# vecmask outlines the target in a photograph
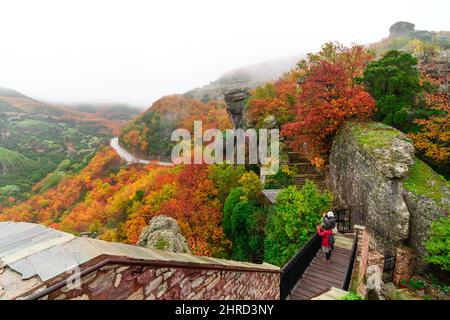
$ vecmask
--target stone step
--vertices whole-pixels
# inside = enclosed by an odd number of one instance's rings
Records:
[[[317,173],[299,173],[292,176],[295,178],[302,178],[307,179],[305,178],[315,179],[319,179],[323,178]]]
[[[349,238],[349,237],[337,234],[334,236],[335,240],[335,247],[343,248],[346,249],[351,250],[353,245],[353,238]]]
[[[295,185],[301,184],[305,184],[307,179],[317,184],[324,184],[324,183],[323,179],[319,178],[294,178],[293,180]]]
[[[314,167],[310,164],[309,163],[305,163],[303,164],[289,164],[289,167],[293,169],[295,171],[299,173],[317,173],[317,172]]]

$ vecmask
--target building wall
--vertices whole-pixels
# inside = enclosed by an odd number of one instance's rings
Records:
[[[77,281],[47,295],[42,299],[52,299],[101,300],[107,299],[118,300],[128,299],[133,300],[176,299],[182,300],[217,299],[237,299],[241,300],[248,299],[256,300],[273,299],[279,299],[279,292],[280,274],[276,272],[261,272],[247,271],[243,272],[226,270],[210,270],[206,269],[178,267],[174,268],[131,266],[112,265],[100,269],[84,276],[79,281],[80,287],[76,287]]]

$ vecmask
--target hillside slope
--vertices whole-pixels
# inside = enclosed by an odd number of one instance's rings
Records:
[[[194,121],[203,121],[203,129],[212,128],[224,129],[232,127],[231,123],[226,112],[225,105],[220,102],[211,102],[205,103],[179,95],[173,95],[164,97],[155,102],[148,110],[124,127],[121,132],[119,141],[127,150],[143,159],[160,160],[166,161],[170,160],[171,151],[174,144],[171,140],[172,131],[177,128],[186,128],[192,132]]]
[[[17,152],[1,147],[0,148],[0,176],[6,175],[19,175],[27,171],[27,170],[35,168],[36,164],[34,161],[29,159]]]
[[[137,114],[137,110],[125,111],[130,114],[125,120],[123,115],[119,114],[121,108],[106,108],[96,109],[95,113],[82,112],[64,107],[51,105],[38,101],[11,89],[0,88],[0,186],[3,190],[0,194],[0,207],[5,198],[13,196],[19,200],[26,198],[31,190],[33,185],[55,170],[60,170],[59,175],[64,172],[77,172],[86,165],[101,145],[107,144],[110,138],[118,133],[123,124]]]

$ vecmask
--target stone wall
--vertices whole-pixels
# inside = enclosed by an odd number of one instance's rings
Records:
[[[373,299],[380,299],[382,295],[382,278],[384,266],[384,255],[379,252],[371,246],[372,238],[368,230],[362,226],[355,225],[354,228],[358,242],[355,261],[354,270],[352,276],[351,289],[363,297],[369,296]]]
[[[191,267],[168,267],[119,265],[115,264],[107,266],[81,277],[79,288],[66,285],[42,298],[60,300],[70,299],[77,300],[103,300],[107,299],[114,300],[153,300],[157,299],[194,300],[217,299],[236,299],[240,300],[249,299],[255,300],[270,299],[279,299],[279,272],[249,271],[240,271],[212,269],[206,269]]]
[[[331,150],[329,168],[329,186],[336,196],[338,204],[351,209],[352,223],[365,226],[372,231],[373,239],[373,247],[380,252],[390,251],[395,252],[396,248],[405,244],[413,248],[420,258],[426,254],[424,243],[428,238],[430,225],[433,220],[444,215],[450,204],[450,190],[446,182],[424,163],[414,157],[414,147],[404,134],[393,128],[380,123],[351,123],[342,129],[335,139]]]

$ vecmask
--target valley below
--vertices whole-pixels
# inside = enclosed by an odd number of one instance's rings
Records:
[[[149,160],[141,159],[135,156],[128,151],[119,144],[119,137],[115,137],[110,140],[110,147],[113,148],[120,157],[129,164],[148,164],[152,162],[153,162],[152,160]],[[166,166],[171,166],[174,165],[170,162],[163,162],[155,160],[154,161],[154,163],[155,161],[157,165]]]

